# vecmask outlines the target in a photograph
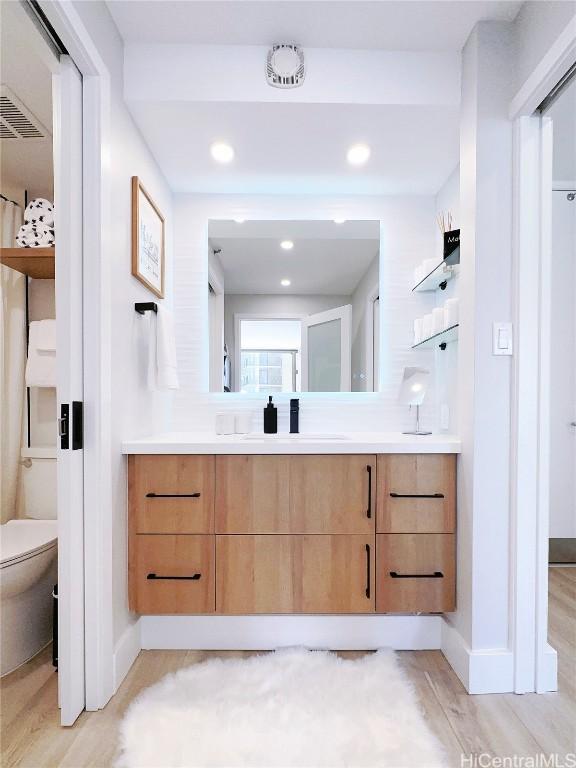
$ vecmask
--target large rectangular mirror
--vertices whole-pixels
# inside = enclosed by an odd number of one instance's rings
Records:
[[[213,221],[209,221],[209,255],[210,391],[248,393],[377,391],[379,363],[379,274],[380,222],[373,220],[351,221]]]

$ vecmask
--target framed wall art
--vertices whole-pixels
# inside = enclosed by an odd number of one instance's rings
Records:
[[[141,183],[138,177],[132,177],[132,274],[138,279],[153,293],[160,298],[164,298],[165,236],[165,220],[158,207]]]

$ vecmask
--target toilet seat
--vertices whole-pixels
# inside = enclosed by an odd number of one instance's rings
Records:
[[[12,520],[1,526],[0,539],[0,570],[30,558],[57,545],[58,531],[58,524],[56,520],[37,520],[27,519],[25,520]]]

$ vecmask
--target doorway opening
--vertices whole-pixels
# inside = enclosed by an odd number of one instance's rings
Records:
[[[2,675],[10,673],[41,653],[54,668],[53,689],[63,725],[72,724],[85,706],[84,603],[83,328],[82,295],[82,78],[53,29],[34,3],[11,3],[2,5],[1,163],[2,203],[2,381],[1,402],[2,430]]]
[[[550,443],[549,496],[550,512],[549,535],[549,561],[551,565],[576,564],[576,312],[573,298],[576,291],[576,77],[573,78],[543,114],[552,121],[552,157],[550,299]]]

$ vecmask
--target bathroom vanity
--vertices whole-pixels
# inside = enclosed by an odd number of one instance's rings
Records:
[[[296,439],[285,436],[210,437],[170,436],[127,443],[129,488],[129,597],[131,610],[144,615],[199,614],[240,615],[263,614],[362,614],[451,612],[455,607],[456,454],[460,443],[450,437],[410,438],[402,436],[335,436],[331,439],[300,435]]]

